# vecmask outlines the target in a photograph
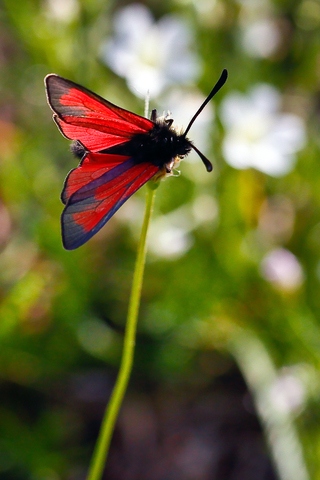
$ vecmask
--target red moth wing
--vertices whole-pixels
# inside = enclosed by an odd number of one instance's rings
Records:
[[[136,164],[131,158],[106,171],[100,176],[77,190],[69,197],[61,218],[63,243],[65,248],[69,250],[77,248],[86,242],[101,229],[104,224],[109,220],[125,201],[159,171],[159,167],[147,162]],[[78,170],[81,166],[71,172],[75,178]],[[90,164],[92,154],[90,153],[87,156]]]
[[[48,102],[54,113],[54,119],[63,135],[69,139],[79,141],[90,151],[97,152],[127,141],[131,139],[133,135],[140,133],[145,133],[152,129],[154,125],[152,121],[121,108],[117,106],[79,85],[54,74],[49,74],[45,79]]]
[[[64,204],[66,204],[72,195],[81,188],[100,177],[108,171],[129,159],[129,157],[119,155],[95,153],[88,153],[81,162],[78,167],[70,171],[65,180],[64,187],[61,195],[61,199]]]

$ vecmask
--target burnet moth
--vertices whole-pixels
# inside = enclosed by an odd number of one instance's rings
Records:
[[[184,133],[178,133],[172,126],[173,120],[165,117],[157,117],[157,112],[153,109],[150,120],[118,107],[83,87],[54,74],[50,74],[45,77],[47,100],[53,112],[53,118],[61,133],[67,138],[74,141],[71,147],[72,152],[81,160],[79,166],[70,171],[65,181],[61,197],[64,207],[61,219],[63,245],[68,250],[77,249],[98,232],[128,198],[153,177],[157,178],[171,173],[174,166],[193,149],[200,157],[209,173],[212,169],[212,164],[186,136],[195,120],[207,104],[225,83],[227,78],[227,70],[223,70],[221,76],[209,95],[191,119]]]

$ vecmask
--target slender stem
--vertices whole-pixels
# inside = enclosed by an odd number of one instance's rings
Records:
[[[138,249],[134,273],[126,326],[124,340],[123,353],[119,373],[108,405],[105,412],[96,446],[93,455],[88,475],[86,480],[100,480],[104,469],[114,428],[129,380],[132,368],[134,354],[137,322],[141,293],[146,254],[146,243],[147,233],[153,206],[155,190],[154,182],[149,182],[147,192],[147,196],[145,213]]]

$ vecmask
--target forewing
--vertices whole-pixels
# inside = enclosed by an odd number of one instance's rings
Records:
[[[104,173],[99,177],[77,190],[69,198],[61,217],[62,229],[62,235],[64,247],[68,250],[77,248],[85,243],[102,228],[102,227],[114,214],[127,199],[159,171],[160,168],[148,162],[137,164],[131,158]],[[74,171],[76,176],[76,169]]]
[[[46,75],[45,82],[48,102],[54,113],[54,119],[63,135],[69,139],[74,140],[79,140],[89,151],[96,152],[103,150],[130,140],[135,134],[148,132],[155,125],[152,121],[121,108],[109,102],[97,95],[81,86],[54,74]]]

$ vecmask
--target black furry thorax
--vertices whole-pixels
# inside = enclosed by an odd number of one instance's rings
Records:
[[[121,147],[121,154],[124,150],[126,155],[132,155],[137,163],[149,162],[160,168],[170,165],[175,157],[182,158],[190,152],[192,143],[181,134],[179,134],[164,122],[159,122],[157,121],[149,132],[135,135]],[[114,147],[112,153],[118,153],[115,151],[117,147]]]

